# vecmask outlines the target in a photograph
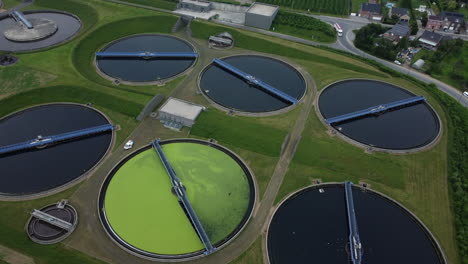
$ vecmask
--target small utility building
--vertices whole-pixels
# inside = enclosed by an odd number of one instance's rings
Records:
[[[197,12],[208,12],[212,10],[213,9],[212,4],[212,3],[207,1],[191,0],[180,0],[180,2],[178,4],[178,8],[191,10]]]
[[[183,126],[192,127],[195,123],[195,121],[201,112],[205,110],[205,107],[197,104],[174,98],[169,98],[158,111],[158,119],[167,127],[173,129],[180,130]]]
[[[260,3],[255,3],[247,10],[245,18],[245,25],[260,28],[266,29],[270,29],[273,21],[278,13],[279,7],[277,6]]]

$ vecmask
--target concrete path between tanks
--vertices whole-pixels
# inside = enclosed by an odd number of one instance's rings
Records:
[[[315,83],[309,74],[306,78],[309,90],[304,102],[304,104],[294,126],[291,130],[289,135],[289,139],[284,148],[265,192],[259,204],[259,206],[249,223],[236,239],[223,249],[216,253],[207,257],[189,262],[195,264],[219,264],[228,263],[234,260],[247,250],[266,229],[269,217],[273,210],[274,203],[290,163],[293,158],[302,135],[308,117],[312,108],[316,91]]]

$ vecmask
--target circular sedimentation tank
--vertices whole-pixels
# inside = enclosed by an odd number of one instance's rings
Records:
[[[115,79],[131,84],[158,82],[172,78],[183,73],[191,67],[195,62],[196,58],[146,58],[142,57],[138,58],[99,57],[97,56],[96,61],[97,69],[108,78]],[[130,36],[114,41],[103,48],[100,52],[186,52],[195,52],[195,48],[188,42],[179,38],[172,36],[156,34],[143,34]]]
[[[30,218],[27,225],[27,229],[28,235],[32,241],[42,244],[51,244],[56,243],[61,241],[71,234],[75,228],[77,224],[78,219],[77,212],[73,207],[67,204],[64,205],[63,208],[58,207],[57,204],[53,204],[40,209],[40,211],[65,221],[71,224],[72,228],[68,231],[63,229],[44,221],[34,217]]]
[[[38,195],[50,193],[66,185],[79,179],[98,164],[110,149],[113,136],[112,131],[97,134],[74,139],[38,148],[34,148],[0,155],[0,195],[20,198],[25,196]],[[0,139],[0,146],[6,146],[36,139],[40,135],[44,137],[51,136],[97,126],[109,124],[110,122],[103,114],[89,107],[82,105],[61,103],[42,105],[19,111],[0,119],[0,130],[2,135]]]
[[[267,240],[268,259],[270,264],[309,263],[317,263],[336,264],[351,263],[349,244],[349,232],[345,190],[343,184],[326,184],[309,187],[295,193],[283,201],[277,209],[272,218],[268,229]],[[436,241],[427,229],[415,216],[393,200],[373,191],[354,186],[353,195],[354,205],[360,240],[362,247],[362,263],[398,264],[412,264],[416,263],[435,264],[445,264],[446,262],[442,252]]]
[[[440,132],[440,122],[436,113],[426,101],[375,114],[330,125],[337,131],[358,144],[379,149],[399,151],[408,151],[421,149],[435,142]],[[414,94],[404,89],[388,83],[371,80],[347,80],[331,84],[322,91],[318,99],[318,105],[321,116],[326,119],[361,110],[416,96]]]
[[[33,28],[29,29],[21,24],[17,23],[6,29],[4,33],[5,38],[12,41],[23,42],[35,41],[49,37],[55,33],[58,29],[58,28],[55,22],[49,19],[41,18],[31,18],[29,20],[33,26]]]
[[[103,226],[114,242],[128,251],[141,257],[153,259],[181,261],[204,256],[205,248],[173,190],[169,177],[157,153],[152,146],[147,146],[131,154],[114,168],[104,182],[99,196],[99,214]],[[238,157],[228,150],[218,145],[204,141],[188,139],[161,141],[161,146],[169,162],[186,190],[188,199],[214,247],[219,249],[228,243],[243,229],[251,215],[255,200],[255,189],[253,179],[248,169]]]
[[[199,82],[199,86],[202,93],[215,103],[224,108],[242,112],[255,113],[273,112],[292,106],[291,102],[286,101],[249,82],[228,71],[213,63],[206,67],[200,76]],[[299,71],[287,63],[283,61],[269,57],[254,55],[238,55],[224,58],[221,60],[227,63],[284,93],[300,101],[306,93],[306,84],[305,80]]]
[[[74,15],[66,12],[58,11],[46,10],[44,11],[25,11],[24,14],[26,18],[36,27],[32,29],[28,29],[24,27],[17,22],[10,16],[6,16],[0,19],[0,50],[8,51],[12,52],[29,51],[41,49],[57,45],[70,39],[78,33],[81,27],[81,21]]]

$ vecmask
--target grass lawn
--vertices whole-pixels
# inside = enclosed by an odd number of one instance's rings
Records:
[[[454,54],[453,52],[444,57],[442,61],[439,64],[440,73],[431,73],[430,75],[435,78],[452,86],[459,90],[463,91],[464,89],[468,91],[468,87],[463,87],[463,83],[453,78],[451,74],[457,61],[463,60],[465,66],[463,67],[467,68],[466,65],[468,65],[468,44],[464,42],[464,46],[461,53]],[[419,59],[423,59],[425,60],[434,54],[434,51],[430,51],[425,49],[423,49],[417,53],[413,59],[413,62],[415,62]],[[423,67],[423,71],[427,70],[430,64],[426,62],[425,66]],[[464,73],[467,80],[468,78],[468,70],[465,70]]]
[[[369,1],[363,0],[352,0],[352,5],[351,12],[354,13],[358,13],[361,7],[362,3],[366,3]]]
[[[21,0],[5,0],[1,1],[3,2],[3,7],[1,8],[5,9],[9,9],[14,7],[20,4],[21,4]]]
[[[0,202],[0,210],[2,217],[0,217],[0,242],[2,245],[33,257],[36,263],[59,264],[67,263],[68,264],[102,264],[105,263],[86,255],[81,252],[68,248],[64,244],[46,245],[40,245],[33,242],[28,238],[24,230],[24,226],[30,216],[30,212],[34,209],[37,209],[49,204],[55,203],[61,199],[70,197],[75,190],[80,187],[78,185],[64,192],[45,198],[22,202]]]
[[[235,260],[229,263],[230,264],[264,264],[263,260],[262,245],[262,241],[263,237],[259,235],[259,237],[254,243],[251,247]]]
[[[272,31],[301,38],[317,42],[326,43],[332,43],[336,41],[336,37],[331,37],[320,31],[316,30],[311,30],[303,29],[287,25],[273,24],[272,27]]]
[[[123,0],[126,2],[143,5],[158,8],[168,10],[175,10],[176,8],[176,1],[166,0]]]

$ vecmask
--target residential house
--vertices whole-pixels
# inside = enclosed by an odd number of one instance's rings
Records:
[[[410,14],[408,9],[404,8],[393,7],[390,9],[389,16],[391,17],[394,15],[399,17],[400,21],[408,22],[410,19]]]
[[[439,14],[440,15],[434,16],[429,16],[428,21],[426,26],[426,30],[443,30],[449,32],[457,32],[459,33],[465,26],[465,24],[464,15],[459,13],[449,12],[444,11]]]
[[[398,42],[405,37],[409,37],[411,31],[407,23],[403,22],[400,22],[392,27],[392,28],[383,34],[383,37],[393,42],[399,43]]]
[[[426,30],[421,36],[418,40],[421,46],[427,49],[432,50],[436,50],[444,40],[451,39],[450,37],[444,36],[438,33],[429,31]]]
[[[380,4],[364,3],[362,3],[361,8],[359,12],[359,15],[362,17],[368,18],[370,20],[374,20],[381,21],[382,19],[381,7]]]

